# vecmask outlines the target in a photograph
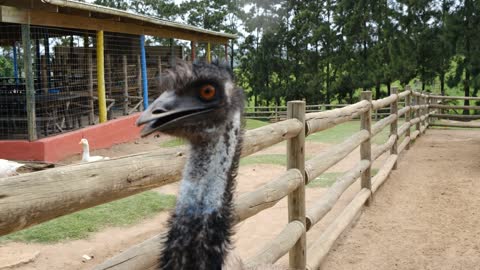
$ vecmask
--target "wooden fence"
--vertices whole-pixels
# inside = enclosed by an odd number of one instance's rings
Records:
[[[480,97],[473,97],[451,96],[440,96],[432,95],[428,97],[432,100],[432,104],[430,106],[431,109],[436,109],[440,112],[431,115],[433,120],[437,119],[442,120],[442,119],[451,120],[458,120],[456,121],[438,121],[432,122],[431,126],[451,127],[474,128],[480,128],[480,122],[472,121],[480,119],[480,115],[476,114],[472,115],[468,114],[454,114],[448,113],[451,111],[456,112],[457,110],[466,111],[480,111],[480,106],[476,106],[454,105],[444,104],[449,101],[468,100],[480,101]]]
[[[328,111],[305,113],[305,103],[301,101],[289,102],[287,112],[288,119],[246,132],[242,153],[243,157],[254,153],[283,141],[287,140],[288,170],[256,190],[239,196],[235,203],[236,221],[240,222],[272,206],[288,195],[288,212],[289,222],[279,235],[263,246],[256,256],[245,260],[248,266],[274,263],[286,253],[290,253],[289,262],[292,269],[317,269],[337,238],[348,226],[396,166],[398,156],[411,145],[414,140],[424,133],[429,124],[429,116],[437,115],[434,106],[428,105],[432,100],[429,96],[408,90],[398,93],[394,87],[391,95],[385,98],[371,101],[371,92],[363,92],[361,102]],[[94,163],[76,164],[4,179],[0,179],[0,236],[64,215],[178,181],[188,153],[185,147],[137,154]],[[96,270],[109,269],[153,269],[157,263],[161,242],[159,235],[133,247],[95,267]],[[347,139],[306,161],[304,153],[305,137],[351,120],[357,117],[361,119],[359,131]],[[312,205],[305,206],[305,186],[360,146],[361,157],[357,164],[340,176],[321,198]],[[307,250],[306,244],[307,231],[317,224],[333,207],[345,190],[360,178],[362,188],[340,214],[314,242]],[[387,126],[391,127],[388,140],[383,145],[371,145],[371,138]],[[389,152],[388,158],[375,176],[371,176],[371,164],[385,152]],[[372,125],[372,111],[389,106],[391,114]],[[398,102],[404,98],[406,105],[399,109]],[[398,126],[399,117],[405,117],[405,124]]]
[[[276,122],[281,121],[287,119],[287,106],[259,106],[255,107],[246,107],[245,110],[244,117],[250,119],[254,119],[267,120],[271,122]],[[351,105],[352,104],[319,104],[317,105],[306,105],[305,108],[306,113],[320,112],[334,109],[341,108]],[[372,118],[376,120],[383,118],[390,115],[390,107],[380,108],[372,112]],[[400,101],[399,106],[405,104]]]

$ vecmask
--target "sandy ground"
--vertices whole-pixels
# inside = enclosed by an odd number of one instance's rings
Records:
[[[361,270],[366,269],[450,269],[480,269],[480,132],[471,130],[460,131],[456,130],[428,130],[426,136],[420,138],[411,150],[401,157],[398,170],[393,172],[388,180],[376,195],[373,205],[364,211],[356,224],[341,237],[323,264],[323,269]]]
[[[475,157],[469,132],[463,133],[455,131],[440,131],[434,130],[418,142],[415,148],[401,158],[399,169],[378,193],[373,207],[367,210],[354,229],[341,239],[335,250],[326,260],[324,269],[397,269],[394,264],[385,264],[384,256],[393,258],[392,254],[379,255],[379,262],[375,263],[370,255],[364,259],[361,255],[391,251],[403,252],[395,248],[403,246],[406,250],[414,243],[422,243],[423,248],[429,248],[425,243],[428,233],[421,234],[426,228],[430,228],[429,218],[440,217],[453,219],[449,226],[439,226],[434,233],[440,241],[448,233],[456,223],[457,227],[470,225],[469,218],[479,211],[473,202],[479,186],[471,186],[461,202],[452,202],[462,190],[450,191],[449,181],[445,179],[445,186],[441,186],[442,180],[430,186],[422,184],[437,176],[436,167],[445,170],[437,175],[449,179],[453,172],[444,172],[455,166],[463,169],[469,161],[473,167]],[[169,213],[162,213],[153,218],[127,228],[109,228],[94,234],[88,239],[48,245],[16,243],[10,243],[0,246],[0,269],[90,269],[95,265],[114,255],[163,231],[163,224]],[[279,233],[287,223],[287,206],[285,198],[275,206],[237,225],[235,239],[235,252],[245,259],[251,257],[265,244]],[[253,190],[284,172],[285,168],[275,165],[249,165],[240,168],[238,179],[238,194]],[[151,150],[158,147],[165,138],[148,138],[131,143],[114,146],[110,149],[96,151],[92,154],[114,157]],[[308,242],[318,236],[330,222],[351,199],[359,188],[359,183],[355,183],[344,194],[337,205],[322,221],[309,231]],[[329,171],[333,172],[342,172],[353,166],[360,158],[357,150]],[[458,144],[469,145],[468,161],[455,163],[457,158],[449,154],[454,149],[458,151],[455,138]],[[307,206],[316,202],[326,190],[322,188],[307,188]],[[309,142],[306,147],[307,155],[313,155],[326,149],[331,145]],[[461,237],[469,237],[472,244],[479,236],[479,230],[473,227],[466,227]],[[285,154],[285,144],[278,144],[257,154]],[[424,213],[425,219],[418,219],[414,214],[420,215],[429,202],[422,202],[435,195],[432,207],[437,207]],[[173,184],[156,189],[160,193],[176,194],[178,185]],[[393,219],[398,216],[405,220],[396,227],[393,241],[382,239],[392,233],[392,226],[398,222]],[[462,169],[454,172],[468,186],[467,173]],[[407,207],[405,202],[393,201],[397,198],[406,201],[414,200],[416,203]],[[377,241],[368,241],[369,248],[365,248],[361,241],[373,237]],[[472,245],[472,256],[478,257],[478,241],[476,246]],[[480,166],[476,165],[476,172],[470,168],[470,176],[479,175]],[[63,163],[74,163],[81,158],[76,155]],[[82,262],[82,255],[93,255],[93,260]],[[1,268],[21,261],[25,263],[13,268]],[[457,211],[454,215],[450,213],[439,213],[446,208]],[[385,235],[378,235],[382,230],[380,224],[386,222]],[[398,269],[438,269],[440,268],[407,267]],[[361,223],[375,213],[379,215],[371,218],[362,228]],[[277,264],[281,266],[286,266],[286,258],[282,258]],[[359,228],[374,231],[355,234]],[[411,164],[419,169],[405,169],[406,163]],[[464,216],[458,209],[462,207],[468,208]],[[393,206],[398,207],[397,212],[385,210]],[[399,252],[399,262],[408,259]],[[383,156],[374,166],[379,167],[384,159]],[[415,178],[420,171],[426,179]],[[443,268],[445,269],[476,269],[475,267],[461,268]],[[477,161],[480,151],[477,147],[476,151]],[[390,184],[400,185],[403,181],[409,181],[398,187]],[[411,220],[417,220],[420,224],[413,224]],[[389,219],[380,214],[388,213]],[[418,181],[422,183],[421,188],[418,187]],[[394,259],[386,261],[398,263]],[[443,254],[451,257],[453,253]],[[464,238],[457,238],[458,243]],[[409,197],[419,195],[415,199]],[[436,250],[432,246],[431,253]],[[447,140],[449,144],[441,143]],[[457,152],[460,158],[462,153]],[[415,258],[416,254],[411,252]],[[417,259],[412,260],[418,263]]]

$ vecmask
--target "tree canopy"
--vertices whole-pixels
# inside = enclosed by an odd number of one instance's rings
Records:
[[[229,44],[232,62],[240,84],[248,93],[251,101],[256,105],[281,104],[290,99],[306,99],[308,103],[353,102],[358,98],[358,90],[373,89],[375,98],[380,98],[388,94],[392,85],[404,85],[415,82],[422,90],[437,91],[444,95],[448,89],[461,89],[464,95],[477,95],[480,88],[480,2],[472,0],[455,1],[451,0],[322,0],[303,1],[283,0],[255,1],[249,0],[226,1],[222,0],[186,0],[179,4],[171,0],[95,0],[95,3],[167,19],[175,20],[208,29],[236,34],[241,37],[234,43]]]

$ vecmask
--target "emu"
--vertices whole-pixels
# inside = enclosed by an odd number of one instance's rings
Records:
[[[233,73],[228,68],[218,64],[197,63],[189,64],[182,62],[169,71],[164,81],[169,89],[161,94],[138,119],[137,125],[145,125],[142,131],[142,137],[157,131],[184,139],[190,143],[190,154],[183,172],[177,204],[168,222],[168,231],[164,237],[163,249],[160,256],[159,269],[166,270],[193,269],[200,270],[245,269],[240,259],[232,257],[230,253],[234,221],[233,197],[243,137],[242,118],[244,103],[244,95],[243,90],[235,86]]]

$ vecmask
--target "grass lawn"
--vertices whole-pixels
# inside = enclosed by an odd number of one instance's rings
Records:
[[[143,193],[139,194],[84,210],[52,220],[30,228],[1,237],[0,242],[10,241],[25,242],[52,243],[69,240],[82,239],[88,237],[91,233],[96,232],[106,227],[113,226],[125,226],[134,224],[146,218],[151,217],[161,211],[174,208],[176,198],[172,195],[163,195],[153,191],[148,191]]]
[[[324,173],[309,183],[308,183],[307,187],[312,188],[318,187],[327,188],[334,184],[338,177],[342,175],[344,173],[338,172],[333,172],[331,173]],[[378,169],[372,169],[371,173],[373,178],[378,172]]]

